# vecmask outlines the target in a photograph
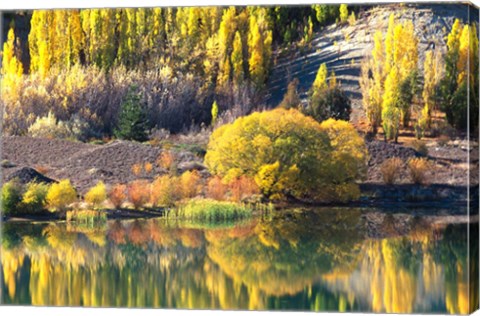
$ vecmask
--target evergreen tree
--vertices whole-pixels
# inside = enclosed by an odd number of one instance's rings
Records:
[[[133,140],[142,142],[147,140],[148,125],[148,121],[145,109],[141,102],[140,96],[137,92],[136,87],[131,87],[124,100],[121,105],[121,108],[119,114],[117,129],[115,131],[115,136],[120,139]]]

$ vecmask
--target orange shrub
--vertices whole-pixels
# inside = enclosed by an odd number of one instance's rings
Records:
[[[201,180],[201,177],[198,171],[194,170],[192,171],[187,171],[183,173],[180,177],[180,187],[182,195],[182,198],[192,198],[196,196],[200,193],[201,188],[200,184]]]
[[[253,178],[244,175],[234,179],[229,183],[229,187],[231,195],[230,198],[233,201],[239,202],[243,199],[252,195],[261,193],[258,186]]]
[[[144,167],[145,173],[149,174],[153,169],[153,167],[152,163],[148,162],[147,161],[144,165]]]
[[[215,177],[210,178],[207,185],[207,191],[206,193],[207,197],[217,200],[224,200],[228,189],[227,185],[224,184],[219,176],[215,176]]]
[[[131,169],[134,175],[138,177],[142,173],[143,167],[144,166],[140,163],[136,164],[134,164]]]
[[[175,161],[175,157],[174,156],[171,152],[167,151],[163,152],[162,153],[157,160],[158,165],[162,168],[169,170],[171,170],[173,166]]]
[[[127,198],[127,193],[126,195],[127,190],[127,186],[122,184],[118,184],[114,186],[113,186],[109,193],[109,199],[110,201],[116,209],[120,208]]]
[[[179,194],[178,180],[176,177],[172,177],[168,175],[162,175],[164,176],[157,177],[151,185],[151,189],[150,200],[153,206],[172,206],[178,198]]]
[[[138,209],[146,205],[149,199],[149,186],[147,182],[145,181],[136,180],[136,181],[131,182],[128,187],[128,199],[133,205],[135,209]]]

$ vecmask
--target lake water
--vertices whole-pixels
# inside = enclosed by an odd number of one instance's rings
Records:
[[[469,313],[469,303],[469,272],[466,224],[432,224],[431,218],[398,213],[389,215],[379,212],[343,208],[314,210],[308,212],[290,211],[280,216],[261,217],[239,223],[228,223],[218,226],[166,221],[162,219],[111,221],[103,227],[92,228],[72,226],[64,223],[4,223],[1,249],[1,304],[114,307],[147,307],[170,308],[341,311],[417,313]]]

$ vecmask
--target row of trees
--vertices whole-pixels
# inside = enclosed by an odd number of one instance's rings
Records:
[[[423,90],[419,103],[423,103],[423,109],[416,114],[417,121],[415,125],[417,136],[421,137],[427,129],[431,127],[433,111],[439,109],[445,111],[449,124],[459,129],[466,129],[468,108],[467,96],[467,86],[470,85],[470,98],[473,109],[470,122],[471,129],[477,128],[478,107],[478,37],[475,25],[464,25],[457,19],[454,24],[447,40],[447,52],[444,59],[438,50],[430,50],[426,52],[423,68],[423,74],[424,82],[422,87],[420,83],[420,69],[418,63],[418,45],[419,41],[414,31],[413,23],[409,21],[402,23],[396,22],[393,13],[389,19],[388,31],[384,34],[378,30],[375,34],[372,55],[365,60],[362,66],[361,86],[363,97],[363,104],[374,134],[382,125],[386,139],[397,140],[400,126],[408,127],[412,114],[412,105],[419,92]],[[445,63],[445,74],[441,71]]]
[[[331,22],[340,16],[339,6],[320,5],[299,7],[213,7],[61,10],[38,10],[31,12],[27,43],[22,43],[17,34],[26,30],[16,30],[13,18],[3,50],[2,77],[2,97],[6,111],[4,127],[8,133],[24,134],[37,117],[51,112],[60,120],[67,122],[79,117],[86,122],[92,134],[113,134],[120,102],[129,90],[124,83],[135,82],[140,77],[158,78],[137,83],[142,101],[147,109],[162,108],[173,112],[177,103],[192,103],[196,109],[186,111],[180,108],[175,110],[181,114],[173,125],[155,120],[150,127],[165,128],[175,132],[193,125],[211,123],[211,106],[216,99],[220,113],[240,104],[249,110],[251,104],[262,103],[267,79],[273,63],[272,53],[275,45],[289,44],[300,39],[304,42],[311,40],[314,28]],[[105,107],[106,99],[112,100],[116,105]],[[150,118],[158,118],[158,113],[148,113]],[[177,101],[163,101],[171,98],[182,99]],[[342,12],[349,9],[342,5]],[[99,124],[100,121],[113,123]]]

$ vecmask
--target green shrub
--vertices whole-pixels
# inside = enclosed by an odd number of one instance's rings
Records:
[[[65,211],[68,206],[73,203],[77,200],[77,194],[69,179],[65,179],[57,183],[52,184],[49,189],[46,197],[48,209],[52,212],[60,212]]]
[[[89,203],[89,204],[93,205],[94,209],[100,207],[103,202],[107,199],[107,192],[105,184],[101,181],[100,181],[86,193],[85,198],[85,202]]]
[[[251,207],[241,204],[231,202],[219,201],[208,199],[199,199],[197,200],[191,200],[177,209],[172,210],[167,213],[167,217],[204,221],[214,221],[225,220],[240,219],[250,217],[253,211]]]
[[[319,122],[321,122],[329,118],[333,118],[339,120],[349,121],[351,109],[351,102],[345,92],[337,86],[332,88],[328,88],[322,93],[312,95],[309,105],[303,112],[307,115],[312,117]]]
[[[23,196],[21,206],[22,204],[22,208],[25,212],[32,213],[39,212],[44,210],[46,206],[46,198],[49,188],[49,184],[31,182],[26,186],[26,190]]]
[[[2,191],[1,202],[2,210],[3,214],[8,215],[12,215],[16,214],[20,212],[20,204],[22,200],[22,194],[24,189],[18,179],[14,179],[2,185]]]

